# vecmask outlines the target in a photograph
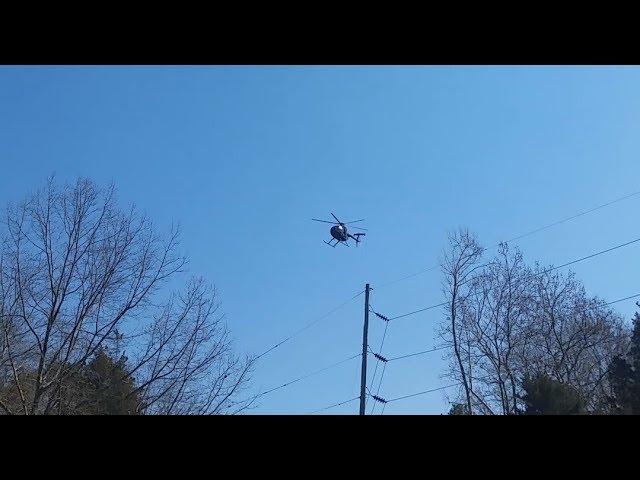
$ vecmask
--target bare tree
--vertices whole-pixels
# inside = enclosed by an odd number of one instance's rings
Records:
[[[579,392],[589,411],[596,411],[609,391],[608,378],[608,368],[613,358],[626,350],[630,339],[628,327],[620,316],[616,314],[599,299],[588,297],[583,287],[575,278],[573,274],[564,275],[557,272],[550,272],[536,265],[532,274],[530,329],[534,340],[527,352],[527,371],[536,374],[542,373],[555,380],[571,385]]]
[[[178,230],[173,228],[166,239],[157,234],[150,221],[133,208],[122,210],[117,207],[113,186],[103,191],[88,180],[80,179],[74,185],[57,188],[53,181],[18,205],[8,208],[0,255],[0,325],[3,340],[0,344],[0,382],[10,382],[10,399],[4,399],[0,383],[0,407],[5,413],[48,414],[56,411],[60,389],[90,358],[103,349],[126,346],[129,355],[128,370],[137,380],[137,392],[143,400],[139,406],[140,413],[217,413],[237,410],[237,395],[247,381],[251,366],[251,359],[241,361],[233,355],[228,332],[218,313],[215,291],[208,289],[202,281],[192,281],[182,296],[174,295],[162,301],[162,289],[169,279],[184,271],[187,259],[177,254]]]
[[[143,400],[140,408],[147,413],[172,414],[207,414],[227,412],[234,413],[244,410],[252,403],[250,399],[238,400],[238,394],[243,390],[251,370],[252,363],[250,359],[241,360],[233,354],[229,330],[218,313],[219,306],[215,301],[215,292],[211,292],[201,280],[192,280],[183,295],[173,295],[158,313],[152,325],[145,333],[142,348],[134,362],[135,366],[130,373],[136,376],[139,385],[134,393],[141,391]]]
[[[522,381],[526,376],[543,374],[573,387],[579,392],[589,411],[597,411],[607,392],[607,369],[612,358],[627,347],[629,333],[622,320],[596,298],[589,298],[572,274],[562,275],[551,268],[527,267],[520,252],[502,244],[494,258],[478,266],[481,251],[475,238],[464,230],[450,237],[450,246],[443,265],[447,298],[446,315],[440,333],[445,343],[451,347],[446,375],[458,380],[464,390],[456,401],[465,401],[470,413],[499,414],[516,414],[522,411]]]
[[[469,292],[463,304],[459,305],[458,309],[463,318],[459,330],[467,339],[468,370],[473,373],[474,380],[471,393],[475,403],[476,412],[493,414],[513,414],[518,410],[517,402],[519,386],[519,371],[515,368],[520,351],[528,339],[526,316],[528,314],[526,296],[526,273],[520,252],[511,253],[506,245],[501,245],[496,257],[473,272],[473,277],[469,279]]]
[[[474,273],[478,267],[477,263],[482,255],[482,249],[478,244],[475,238],[467,230],[461,230],[449,235],[450,251],[445,252],[442,269],[445,276],[444,291],[448,299],[448,303],[446,307],[448,316],[443,333],[443,338],[452,348],[455,359],[455,365],[450,370],[450,376],[459,380],[463,386],[468,412],[473,413],[472,403],[473,381],[472,363],[470,345],[471,340],[468,334],[468,329],[463,327],[467,313],[466,305],[471,291],[471,285]]]

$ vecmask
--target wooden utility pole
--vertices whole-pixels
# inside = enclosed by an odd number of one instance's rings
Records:
[[[362,364],[361,371],[361,383],[360,406],[360,415],[365,415],[366,386],[367,360],[368,352],[367,353],[368,346],[368,330],[369,308],[369,297],[370,287],[367,282],[365,289],[364,319],[363,336]]]

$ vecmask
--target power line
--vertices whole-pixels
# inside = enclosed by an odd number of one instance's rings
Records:
[[[377,390],[375,395],[370,395],[375,399],[379,399],[383,405],[382,410],[380,415],[384,415],[384,410],[388,401],[384,401],[379,395],[381,386],[386,370],[387,363],[394,360],[398,360],[410,357],[432,352],[449,348],[448,346],[443,346],[423,351],[396,357],[389,358],[385,361],[380,379]],[[370,415],[374,413],[376,403],[374,402],[373,406],[371,410]]]
[[[426,390],[412,394],[397,397],[387,400],[383,404],[383,410],[381,414],[385,413],[384,412],[384,408],[388,402],[389,403],[437,391],[442,390],[456,386],[461,385],[461,382],[433,389]],[[418,355],[448,348],[449,347],[444,346],[432,349],[401,356],[389,358],[388,361],[391,361]],[[629,296],[604,304],[605,306],[609,305],[634,298],[640,297],[640,293],[633,295]]]
[[[640,238],[638,238],[592,254],[591,254],[569,262],[543,270],[543,271],[531,274],[531,276],[537,276],[571,265],[581,262],[612,251],[635,243],[640,242]],[[444,302],[430,306],[390,318],[389,320],[393,320],[416,314],[428,310],[443,306],[448,304],[448,302]]]
[[[387,363],[385,362],[383,366],[383,368],[376,393],[374,398],[380,398],[379,395],[381,386],[384,376],[386,369],[386,367]],[[370,414],[373,414],[375,409],[375,401],[372,408]],[[387,403],[383,402],[383,409],[384,411],[384,406]]]
[[[375,385],[375,379],[378,367],[380,360],[385,358],[381,356],[385,337],[389,322],[386,322],[385,329],[385,334],[383,337],[379,353],[376,357],[376,365],[371,383],[372,387]],[[382,372],[376,393],[377,396],[380,390],[381,384],[383,379],[387,361],[385,360],[382,362],[384,363]],[[375,409],[375,403],[374,403],[371,410],[370,414],[372,414]]]
[[[623,298],[610,302],[604,304],[603,306],[607,306],[613,304],[623,301],[638,297],[640,297],[640,293],[633,295]]]
[[[436,269],[439,268],[439,264],[419,271],[415,273],[404,276],[395,280],[390,281],[386,283],[379,285],[378,288],[382,288],[395,283],[408,279]]]
[[[309,413],[307,414],[311,415],[319,412],[322,411],[337,407],[354,401],[360,399],[359,395],[355,397],[345,401],[327,406]]]
[[[385,327],[380,347],[377,355],[374,353],[376,360],[376,364],[374,369],[374,373],[371,381],[371,385],[374,386],[378,366],[381,359],[382,351],[386,336],[389,323],[387,320],[385,323]],[[384,318],[384,316],[378,314],[372,310],[373,313],[381,318]]]
[[[428,310],[436,308],[442,306],[446,305],[448,302],[443,302],[436,305],[429,306],[421,309],[417,310],[404,314],[393,317],[392,317],[388,320],[394,320],[419,313]]]
[[[638,195],[640,195],[640,190],[595,207],[581,212],[577,214],[564,218],[560,220],[538,228],[517,236],[505,241],[505,243],[516,241],[539,232],[588,214],[616,203],[620,202]],[[439,265],[435,265],[424,269],[412,274],[410,274],[383,284],[377,287],[380,288],[402,281],[439,268]],[[500,242],[488,248],[495,248],[504,242]]]
[[[449,388],[460,385],[460,383],[455,383],[457,384],[453,384],[433,389],[423,391],[412,394],[406,395],[388,400],[387,399],[387,403],[389,403],[404,399],[421,395]]]
[[[636,239],[616,246],[610,248],[581,258],[549,269],[534,275],[538,275],[542,274],[580,262],[611,251],[627,246],[640,241],[640,237]]]
[[[357,357],[361,354],[355,355],[335,363],[317,371],[291,381],[260,394],[263,395],[284,387],[301,380],[320,373]],[[383,415],[387,403],[389,403],[449,388],[460,385],[460,383],[454,384],[427,390],[386,400],[383,404],[381,415]],[[443,346],[431,349],[400,356],[389,358],[388,361],[398,360],[428,353],[445,349],[448,346]],[[327,406],[309,413],[313,414],[352,402],[359,399],[360,395],[348,400]],[[640,293],[629,296],[604,304],[605,306],[634,298],[640,297]],[[386,367],[385,362],[376,394],[378,396]],[[369,391],[368,395],[374,397]]]
[[[630,194],[624,196],[591,209],[581,212],[577,214],[541,227],[526,233],[510,239],[506,241],[507,243],[518,240],[525,237],[529,236],[544,230],[579,217],[619,202],[640,194],[640,191],[637,191]]]
[[[387,400],[383,404],[383,409],[381,414],[383,414],[386,403],[388,403],[416,396],[441,390],[455,386],[460,385],[460,383],[450,385],[428,390]],[[388,362],[402,359],[433,352],[449,348],[447,345],[435,348],[401,356],[388,358]],[[635,298],[640,297],[640,293],[637,294],[618,299],[604,304],[603,306],[606,306]],[[378,395],[379,389],[376,395]]]
[[[640,194],[640,190],[593,208],[536,229],[508,240],[507,242],[515,241],[576,218]],[[266,350],[254,359],[257,360],[311,327],[352,301],[365,291],[362,291],[320,317]],[[632,244],[640,241],[640,238],[592,254],[543,271],[535,275],[547,273],[594,257]],[[359,356],[355,355],[317,371],[296,379],[264,392],[257,396],[262,396],[274,391],[315,375]],[[447,301],[387,319],[394,320],[446,305]],[[383,287],[418,275],[439,268],[436,265],[393,281],[380,285]],[[446,347],[441,347],[433,349],[393,358],[388,360],[397,360],[436,351]],[[393,401],[450,387],[442,387],[434,390],[430,390],[390,400]],[[637,294],[604,304],[609,305],[640,296]],[[376,366],[372,380],[372,387],[375,381],[380,358],[377,356]],[[381,354],[388,326],[387,322],[380,349]],[[355,397],[354,399],[321,409],[320,411],[352,401],[360,397]],[[384,369],[378,388],[378,393],[384,374]],[[493,248],[501,244],[497,244]]]
[[[383,369],[376,394],[371,396],[376,399],[379,392],[386,367],[387,359],[382,356],[382,351],[386,337],[389,324],[389,318],[377,312],[371,308],[371,312],[376,316],[385,322],[385,327],[378,355],[372,352],[376,359],[376,363],[373,376],[371,382],[372,387],[375,385],[375,381],[378,367],[380,361],[383,361],[385,365]],[[370,416],[374,412],[375,408],[375,403],[374,401],[370,412]]]
[[[460,384],[459,383],[415,393],[387,400],[382,398],[378,395],[386,367],[386,362],[394,360],[398,360],[436,351],[446,349],[446,346],[431,349],[391,358],[385,360],[385,365],[376,394],[371,396],[377,401],[383,404],[382,415],[384,412],[384,407],[388,403],[449,388]],[[640,242],[640,238],[638,238],[594,253],[560,265],[555,266],[533,274],[532,276],[537,276],[584,261],[635,243]],[[431,309],[446,305],[448,302],[441,303],[420,309],[404,314],[389,318],[376,314],[386,320],[388,326],[388,321],[416,314]],[[634,298],[640,297],[640,294],[636,294],[603,304],[606,306]],[[371,413],[373,413],[375,407],[374,403]]]
[[[384,413],[384,409],[387,403],[393,402],[407,398],[418,396],[456,386],[462,384],[458,383],[445,386],[403,396],[384,401],[381,414],[382,416]],[[392,357],[387,359],[387,362],[389,362],[402,359],[446,349],[448,346],[444,345],[444,346],[432,348],[428,350],[424,350],[420,352],[410,353],[406,355],[401,355],[397,357]],[[610,305],[634,298],[640,297],[640,293],[615,300],[614,301],[605,303],[604,306]],[[373,398],[377,397],[380,392],[380,383],[375,396],[371,395]],[[382,383],[382,377],[379,382]],[[384,377],[384,369],[382,375]],[[386,362],[385,367],[386,369]]]
[[[400,356],[389,358],[388,361],[393,361],[420,355],[437,351],[449,348],[449,346],[440,346],[442,347],[438,347],[431,349],[418,352]]]
[[[261,397],[275,391],[293,384],[318,374],[347,362],[360,356],[362,354],[358,353],[354,355],[349,357],[327,366],[321,369],[287,382],[278,386],[265,391],[258,394],[255,398]]]
[[[292,334],[254,358],[254,361],[257,360],[281,345],[298,335],[325,318],[346,305],[355,299],[365,291],[363,290],[344,302],[323,315]]]

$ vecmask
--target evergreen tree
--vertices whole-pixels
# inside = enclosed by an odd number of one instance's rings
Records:
[[[140,399],[135,392],[134,380],[129,375],[126,370],[126,357],[122,356],[117,362],[101,349],[86,367],[83,372],[83,380],[89,399],[89,409],[91,414],[116,415],[126,415],[137,414]]]
[[[124,415],[139,414],[139,408],[141,401],[134,380],[128,373],[126,369],[126,357],[122,356],[117,362],[105,351],[100,349],[87,364],[75,367],[70,375],[63,381],[59,383],[59,387],[46,396],[44,400],[54,406],[50,410],[50,414],[67,415]],[[20,408],[20,397],[24,396],[28,398],[32,395],[32,390],[35,383],[36,371],[27,371],[20,375],[20,389],[15,381],[11,380],[0,387],[0,398],[4,399],[5,406],[9,407],[14,413],[24,413]],[[72,369],[71,365],[65,365],[68,372]]]
[[[636,311],[633,321],[633,331],[631,341],[631,346],[628,353],[625,357],[617,357],[612,361],[609,372],[609,376],[612,388],[613,395],[611,401],[613,413],[618,414],[640,414],[640,314]]]
[[[465,404],[457,403],[452,405],[451,409],[449,410],[448,415],[469,415],[469,411],[467,405]]]
[[[578,392],[570,386],[561,382],[555,380],[545,375],[538,375],[534,377],[526,377],[523,381],[522,385],[525,392],[522,399],[525,403],[524,415],[559,415],[578,414],[583,413],[583,406]]]

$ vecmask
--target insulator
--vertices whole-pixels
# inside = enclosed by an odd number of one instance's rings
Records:
[[[381,403],[385,404],[388,402],[385,399],[376,395],[372,395],[372,398],[377,401]]]
[[[374,357],[381,361],[386,363],[388,360],[380,354],[374,353]]]
[[[381,319],[388,322],[390,319],[387,317],[381,314],[374,311],[374,314]]]

